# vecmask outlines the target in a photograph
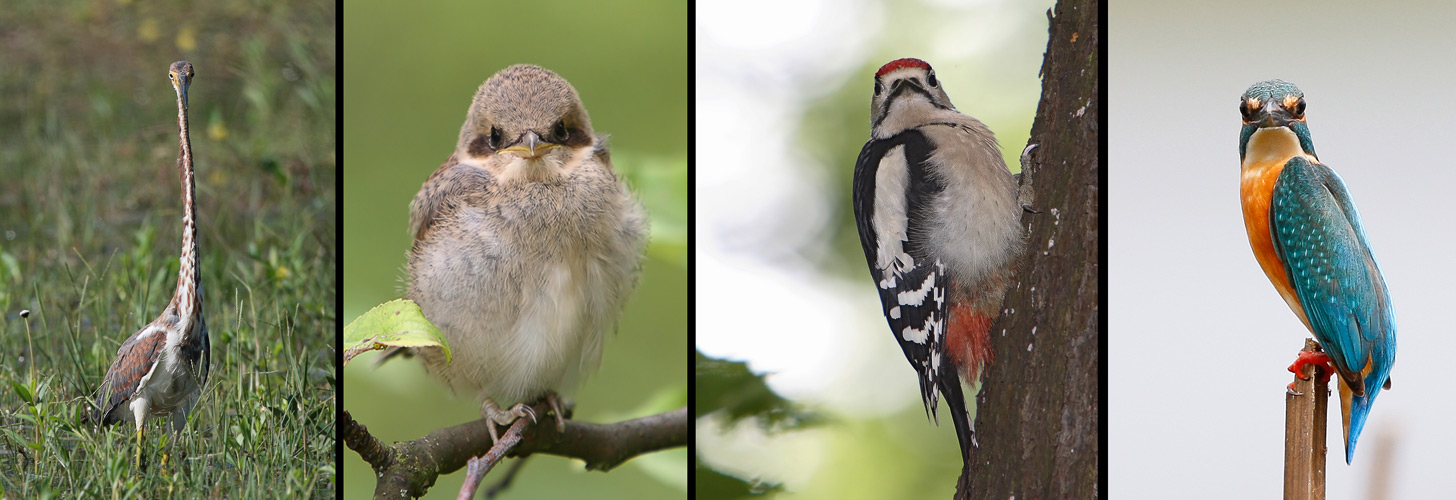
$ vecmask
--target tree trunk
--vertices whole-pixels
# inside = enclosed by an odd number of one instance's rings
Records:
[[[957,486],[957,499],[1090,499],[1098,497],[1099,465],[1100,310],[1099,210],[1100,170],[1099,1],[1095,0],[1060,0],[1050,16],[1050,37],[1042,71],[1044,88],[1029,143],[1038,145],[1024,164],[1023,183],[1034,181],[1033,213],[1024,213],[1023,225],[1030,228],[1027,250],[1020,265],[1020,282],[1008,291],[1002,314],[991,330],[994,362],[987,367],[982,390],[977,398],[979,447],[972,450],[970,461]]]

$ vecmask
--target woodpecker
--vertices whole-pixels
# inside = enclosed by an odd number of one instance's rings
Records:
[[[409,256],[407,295],[440,330],[453,349],[453,361],[447,364],[438,348],[416,348],[428,371],[461,393],[479,397],[485,418],[505,426],[522,417],[537,418],[527,405],[544,398],[552,405],[559,430],[563,425],[560,395],[599,365],[605,336],[613,327],[639,277],[647,235],[647,214],[612,168],[606,137],[594,134],[587,112],[571,83],[538,65],[515,65],[498,72],[478,87],[451,157],[428,177],[411,204],[410,231],[414,238]]]
[[[941,394],[946,398],[965,462],[974,443],[974,423],[969,416],[961,383],[974,387],[990,358],[989,329],[999,312],[1014,260],[1024,246],[1019,220],[1018,186],[1002,158],[992,131],[979,121],[956,110],[928,62],[910,57],[888,62],[876,72],[871,107],[871,136],[858,157],[853,178],[853,204],[860,240],[890,328],[917,375],[927,413],[938,425],[937,403]]]

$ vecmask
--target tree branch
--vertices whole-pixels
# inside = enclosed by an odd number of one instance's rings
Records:
[[[603,424],[566,420],[564,431],[558,432],[553,418],[543,418],[534,423],[528,418],[519,420],[502,436],[498,456],[487,457],[488,467],[504,456],[522,456],[539,453],[585,460],[588,470],[609,470],[636,456],[660,450],[686,445],[689,422],[687,407],[669,412],[610,424]],[[483,419],[436,430],[421,438],[386,446],[369,434],[366,427],[356,421],[345,411],[342,432],[346,445],[371,465],[378,478],[375,494],[376,498],[418,497],[425,494],[440,474],[447,474],[463,468],[469,459],[493,451],[487,425],[492,425]],[[537,415],[547,415],[550,407],[543,400],[534,406]]]

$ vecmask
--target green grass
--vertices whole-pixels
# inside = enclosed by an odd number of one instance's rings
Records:
[[[170,11],[134,2],[18,2],[0,20],[0,29],[11,41],[0,57],[0,189],[0,494],[3,498],[333,497],[335,489],[336,181],[333,2],[256,7],[251,2],[233,1],[196,6],[195,12]],[[185,431],[172,440],[164,419],[149,420],[141,450],[146,468],[135,468],[135,435],[126,424],[98,431],[82,417],[94,411],[94,394],[120,343],[159,314],[176,287],[182,206],[176,169],[176,111],[165,69],[177,59],[189,59],[197,69],[190,97],[205,316],[211,333],[212,372]]]

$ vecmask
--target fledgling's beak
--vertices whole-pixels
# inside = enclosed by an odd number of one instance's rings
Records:
[[[517,141],[515,145],[502,149],[501,152],[509,152],[525,159],[534,159],[544,155],[552,148],[557,147],[557,145],[543,141],[537,133],[533,131],[528,131]]]

